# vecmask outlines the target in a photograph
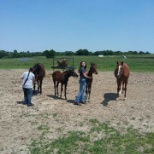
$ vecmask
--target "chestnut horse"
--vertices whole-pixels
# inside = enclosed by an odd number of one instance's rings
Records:
[[[92,79],[86,79],[86,92],[85,101],[91,102],[90,101],[90,97],[92,85],[93,76],[93,72],[94,74],[98,74],[98,73],[96,69],[96,65],[93,63],[91,63],[91,67],[90,67],[89,71],[86,72],[87,76],[92,77]]]
[[[65,98],[67,101],[66,91],[69,78],[69,77],[73,76],[71,77],[78,77],[78,76],[74,70],[68,70],[63,72],[57,71],[53,72],[52,77],[54,83],[55,95],[56,96],[60,95],[58,93],[58,86],[60,82],[61,84],[61,92],[60,97],[62,97],[63,85],[65,86],[65,91],[64,92]]]
[[[38,85],[38,91],[41,95],[42,93],[42,85],[43,79],[45,76],[45,69],[43,64],[38,64],[40,63],[36,64],[33,66],[34,71],[35,79]],[[33,92],[35,95],[35,85],[36,85],[34,82],[33,88],[34,88]]]
[[[122,86],[122,94],[124,90],[124,98],[126,98],[126,94],[127,88],[128,80],[130,73],[128,65],[126,63],[120,62],[117,61],[117,64],[115,69],[114,74],[117,80],[117,92],[118,98],[120,93],[121,95],[121,84]]]

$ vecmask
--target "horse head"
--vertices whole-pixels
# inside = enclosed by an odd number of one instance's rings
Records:
[[[117,70],[115,75],[116,75],[117,78],[120,78],[123,74],[124,72],[123,63],[124,65],[123,61],[121,62],[116,61],[118,62],[115,64],[117,64],[116,69]]]
[[[92,71],[92,73],[98,74],[96,67],[96,64],[92,63],[91,64],[90,70]]]
[[[73,70],[75,69],[70,69],[69,71],[68,69],[68,74],[73,77],[78,77],[78,74]]]
[[[35,76],[36,81],[39,75],[40,68],[39,64],[35,64],[33,67],[33,72]]]

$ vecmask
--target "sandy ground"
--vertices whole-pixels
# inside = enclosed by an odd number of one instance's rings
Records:
[[[142,132],[154,131],[154,73],[131,73],[128,85],[127,98],[125,101],[122,94],[118,100],[116,100],[116,80],[112,72],[99,72],[99,74],[94,76],[91,98],[91,102],[85,105],[79,106],[75,106],[73,102],[79,88],[78,79],[70,77],[68,84],[67,96],[68,100],[54,98],[54,89],[52,79],[50,75],[44,78],[43,85],[43,95],[34,95],[32,101],[35,105],[32,107],[28,107],[22,104],[17,103],[23,100],[23,92],[21,86],[21,81],[20,77],[24,69],[20,69],[16,70],[0,70],[0,153],[5,154],[16,154],[18,153],[23,154],[28,153],[28,145],[30,145],[32,138],[38,138],[42,132],[38,129],[40,125],[49,127],[48,139],[55,139],[62,135],[66,135],[68,131],[76,130],[85,131],[91,128],[88,124],[90,119],[96,119],[102,122],[110,122],[111,125],[118,128],[120,126],[132,126]],[[51,73],[53,71],[48,71],[47,74]]]

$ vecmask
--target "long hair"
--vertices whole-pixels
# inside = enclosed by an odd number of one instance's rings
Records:
[[[34,68],[30,67],[32,68],[29,68],[29,72],[33,72],[32,73],[34,72]]]
[[[85,67],[85,71],[87,66],[85,61],[81,61],[79,67],[78,71],[79,73],[81,66],[82,68],[82,63],[85,62],[85,66],[84,69]]]

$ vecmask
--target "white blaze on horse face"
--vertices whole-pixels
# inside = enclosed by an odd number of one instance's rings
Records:
[[[118,67],[118,72],[117,76],[120,76],[120,72],[121,66],[120,64]]]

